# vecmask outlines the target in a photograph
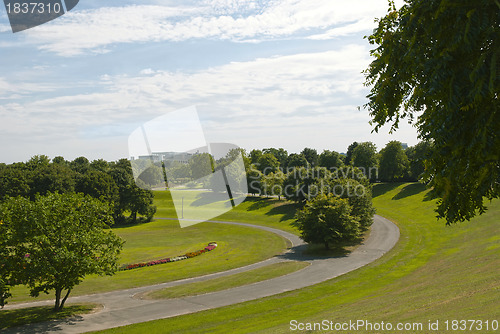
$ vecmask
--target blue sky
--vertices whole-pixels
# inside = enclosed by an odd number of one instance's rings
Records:
[[[363,86],[364,78],[361,72],[370,62],[370,46],[363,36],[370,34],[375,25],[374,18],[383,16],[388,8],[386,0],[353,0],[348,2],[332,0],[259,0],[121,1],[83,0],[69,13],[49,23],[15,34],[11,32],[4,6],[0,12],[0,162],[26,161],[35,154],[45,154],[51,157],[61,155],[68,159],[83,156],[113,160],[128,156],[127,139],[130,133],[141,124],[166,113],[192,106],[197,106],[208,141],[233,143],[247,149],[271,147],[281,147],[295,153],[306,147],[344,152],[352,141],[373,141],[380,150],[389,140],[399,140],[413,146],[417,141],[415,129],[405,123],[394,135],[389,135],[387,127],[378,134],[371,134],[368,111],[356,108],[366,102],[367,88]]]

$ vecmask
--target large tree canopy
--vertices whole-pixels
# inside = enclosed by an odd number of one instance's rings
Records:
[[[112,224],[111,210],[107,204],[87,195],[70,193],[62,194],[50,193],[45,196],[37,195],[34,201],[21,197],[9,198],[0,205],[0,242],[2,259],[6,259],[7,267],[0,271],[0,280],[5,281],[6,277],[29,286],[32,296],[38,296],[39,293],[54,290],[56,295],[55,310],[61,310],[71,290],[83,280],[87,274],[113,274],[117,269],[118,256],[124,243],[107,226]],[[0,281],[0,294],[5,293],[6,289],[1,287],[2,282]],[[66,289],[66,295],[61,295]]]
[[[430,158],[428,175],[441,198],[437,210],[439,217],[446,219],[448,224],[471,219],[477,212],[484,213],[483,199],[500,197],[500,112],[499,98],[500,84],[500,0],[406,0],[406,4],[398,11],[391,2],[389,13],[381,20],[368,41],[376,47],[370,53],[375,58],[366,71],[366,84],[372,88],[366,106],[370,112],[375,132],[388,122],[391,126],[391,131],[397,128],[401,117],[415,120],[421,139],[434,141],[434,149]]]

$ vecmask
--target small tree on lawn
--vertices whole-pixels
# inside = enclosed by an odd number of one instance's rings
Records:
[[[0,219],[12,233],[11,237],[7,240],[10,255],[14,264],[11,268],[13,277],[28,286],[33,297],[38,296],[40,292],[47,293],[51,290],[55,290],[55,311],[61,311],[72,289],[82,281],[87,274],[101,274],[112,275],[117,269],[117,259],[123,244],[122,240],[111,231],[107,230],[113,221],[109,205],[87,195],[70,193],[63,194],[51,193],[45,196],[37,196],[34,201],[23,198],[8,198],[0,207]]]
[[[357,218],[351,214],[352,209],[347,199],[342,199],[331,194],[321,194],[306,203],[303,209],[297,212],[295,224],[298,228],[304,241],[311,243],[324,244],[326,250],[330,249],[328,245],[342,242],[355,240],[359,236],[361,231],[359,222]]]

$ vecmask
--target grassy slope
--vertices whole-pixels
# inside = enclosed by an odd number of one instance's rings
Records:
[[[149,267],[119,272],[112,276],[90,276],[72,291],[72,296],[115,290],[160,283],[222,271],[257,262],[281,253],[287,247],[286,240],[272,233],[252,228],[208,223],[203,223],[181,229],[177,221],[159,220],[150,223],[129,227],[113,229],[115,232],[127,241],[120,261],[123,264],[133,263],[175,256],[202,249],[210,242],[214,241],[218,243],[218,247],[212,251],[193,258],[182,261]],[[33,301],[26,288],[20,286],[13,289],[13,297],[8,303],[27,301]],[[54,298],[52,294],[47,295],[42,294],[37,300]]]
[[[263,225],[281,229],[299,235],[298,230],[290,225],[293,220],[294,213],[297,205],[291,202],[280,201],[275,198],[269,198],[265,199],[250,196],[242,203],[233,209],[212,220],[220,220],[249,223],[259,225]],[[166,191],[155,191],[155,204],[157,207],[156,217],[177,218],[170,194]],[[184,204],[186,207],[196,200],[196,192],[186,191]]]
[[[202,282],[191,283],[173,287],[152,291],[141,296],[145,299],[166,299],[197,295],[223,290],[254,283],[289,274],[304,268],[310,265],[308,262],[290,261],[268,265],[245,272],[217,278]]]
[[[380,184],[374,188],[374,203],[380,214],[396,222],[401,229],[401,239],[393,250],[372,264],[333,280],[304,289],[267,298],[185,316],[134,325],[107,331],[121,333],[163,333],[165,328],[177,333],[198,332],[214,332],[227,333],[230,323],[231,333],[264,332],[269,333],[290,332],[289,322],[293,319],[303,322],[313,322],[325,319],[336,322],[364,319],[374,322],[419,322],[427,324],[429,320],[441,320],[440,334],[444,332],[443,320],[462,319],[500,320],[500,312],[498,308],[500,301],[500,239],[498,231],[498,220],[500,216],[500,201],[494,201],[486,214],[469,222],[447,228],[442,221],[436,221],[434,212],[435,202],[424,188],[417,184],[388,185]]]

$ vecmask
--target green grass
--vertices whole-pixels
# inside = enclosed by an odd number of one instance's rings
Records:
[[[203,254],[199,256],[181,261],[125,271],[118,272],[113,276],[89,276],[71,292],[71,296],[89,294],[155,284],[222,271],[243,266],[263,260],[282,253],[287,248],[287,241],[272,233],[248,227],[210,223],[203,223],[181,229],[177,221],[165,220],[158,220],[153,222],[135,226],[113,229],[117,234],[126,240],[125,246],[120,260],[121,264],[127,264],[175,256],[202,249],[210,242],[217,242],[218,247],[212,251]],[[12,289],[13,298],[8,301],[11,303],[33,301],[25,287],[19,286]],[[35,300],[52,299],[53,295],[42,295]]]
[[[63,319],[76,316],[90,313],[102,306],[91,304],[84,304],[82,305],[76,304],[74,305],[68,305],[62,310],[58,312],[54,312],[52,306],[35,307],[19,309],[5,310],[0,311],[0,330],[5,330],[5,329],[22,325],[59,319]]]
[[[202,332],[221,333],[246,333],[251,332],[274,333],[290,333],[290,321],[309,322],[319,322],[324,319],[335,322],[345,322],[364,319],[373,322],[412,322],[424,324],[424,330],[408,331],[414,333],[429,333],[426,327],[429,321],[439,320],[441,325],[439,333],[445,333],[444,320],[462,319],[499,320],[500,316],[500,257],[498,221],[500,214],[500,201],[496,200],[491,204],[487,213],[468,222],[448,227],[441,221],[436,221],[434,209],[436,205],[431,193],[420,184],[379,184],[374,187],[374,204],[380,214],[396,222],[401,230],[400,242],[388,254],[371,264],[332,280],[303,289],[253,301],[179,317],[143,323],[105,331],[105,333],[163,333],[166,328],[175,333],[198,333]],[[355,333],[363,333],[368,331],[360,329]]]
[[[172,287],[154,291],[141,295],[140,298],[145,299],[161,299],[176,298],[196,295],[223,290],[258,282],[285,275],[307,267],[309,262],[288,261],[269,265],[244,272],[217,278],[206,281],[186,284],[180,286]]]
[[[249,196],[245,201],[229,211],[211,220],[217,220],[237,222],[242,222],[272,227],[293,233],[299,236],[299,231],[290,225],[293,219],[297,207],[296,203],[275,199],[277,198],[262,198]],[[177,218],[172,199],[168,191],[154,191],[155,197],[155,204],[157,207],[156,217]],[[183,191],[184,197],[184,206],[187,207],[200,200],[200,192],[192,191]],[[227,203],[227,200],[221,200],[220,203]]]

